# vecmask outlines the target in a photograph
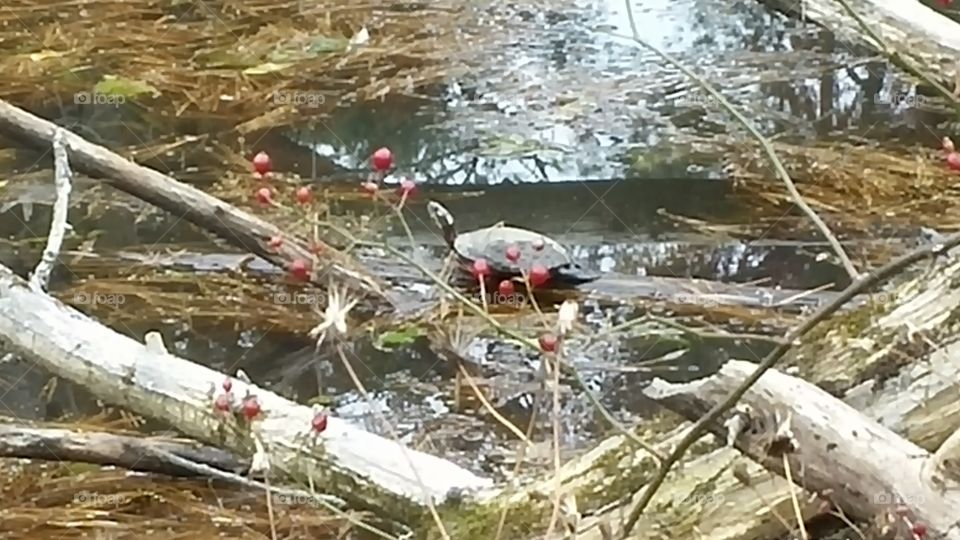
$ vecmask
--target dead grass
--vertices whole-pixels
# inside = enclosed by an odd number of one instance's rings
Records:
[[[838,233],[871,231],[882,225],[886,230],[909,229],[925,223],[943,231],[958,230],[960,221],[952,211],[960,202],[960,191],[956,188],[958,176],[947,169],[940,153],[924,149],[906,149],[880,148],[874,145],[845,143],[805,143],[800,145],[778,142],[773,146],[807,202],[820,213]],[[767,160],[757,152],[746,150],[743,145],[730,145],[727,150],[738,195],[746,200],[757,218],[780,232],[811,230],[805,218],[784,219],[784,213],[794,206],[789,195],[774,174]]]
[[[380,98],[389,94],[416,95],[463,67],[452,59],[467,47],[474,49],[484,44],[484,33],[471,32],[469,4],[452,0],[424,3],[411,10],[402,3],[352,3],[332,0],[275,2],[270,0],[195,2],[158,2],[154,0],[96,0],[83,2],[28,0],[12,0],[0,8],[0,38],[5,54],[0,57],[0,69],[6,75],[0,83],[0,97],[22,104],[37,105],[59,99],[70,104],[76,92],[114,92],[137,99],[154,110],[165,110],[182,117],[230,120],[242,134],[329,113],[339,103]],[[365,46],[351,47],[347,42],[365,27],[371,37]],[[284,102],[295,91],[312,100],[299,106]]]
[[[157,475],[133,475],[125,471],[80,464],[27,462],[6,459],[0,462],[6,474],[0,475],[0,494],[4,502],[0,515],[0,536],[8,540],[46,538],[149,538],[154,539],[209,538],[270,538],[270,526],[264,493],[258,493],[204,480],[173,479]],[[276,504],[285,500],[274,498],[275,524],[279,538],[339,538],[350,525],[320,509],[306,505]]]
[[[87,464],[0,459],[0,493],[3,503],[0,513],[0,537],[9,540],[47,538],[108,538],[112,539],[143,538],[157,539],[270,538],[270,527],[264,493],[206,480],[174,479],[160,475],[135,473]],[[340,538],[351,525],[342,519],[331,517],[328,512],[307,504],[292,504],[286,499],[274,497],[274,520],[279,538]],[[129,435],[143,421],[122,411],[111,410],[62,426],[70,429],[88,429]]]

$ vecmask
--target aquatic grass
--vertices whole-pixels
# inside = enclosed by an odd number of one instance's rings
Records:
[[[960,205],[960,192],[954,189],[956,175],[943,165],[941,152],[933,149],[903,149],[837,142],[794,144],[780,140],[772,145],[796,180],[803,197],[813,206],[829,214],[834,227],[848,234],[862,234],[882,222],[887,230],[899,228],[904,231],[916,228],[918,216],[937,216],[936,222],[927,223],[941,230],[960,230],[960,219],[954,217],[953,209]],[[735,182],[738,194],[752,207],[758,218],[773,219],[782,215],[793,201],[770,183],[762,157],[746,148],[745,143],[725,140],[716,142],[717,146],[726,150],[730,167],[728,172]],[[793,219],[779,226],[779,233],[805,226]]]
[[[461,68],[449,60],[467,47],[478,48],[486,41],[482,33],[470,31],[471,7],[453,0],[420,4],[415,10],[327,0],[312,2],[253,0],[247,2],[159,3],[149,0],[97,0],[58,7],[58,16],[52,19],[44,3],[33,0],[11,0],[0,9],[0,43],[4,43],[0,67],[7,76],[0,83],[0,97],[29,106],[58,101],[72,103],[81,92],[92,100],[95,93],[176,112],[177,117],[210,116],[232,121],[240,133],[249,133],[326,115],[339,104],[383,98],[392,93],[426,96],[430,88]],[[365,44],[350,44],[365,28],[370,38]],[[42,39],[55,33],[56,41]]]

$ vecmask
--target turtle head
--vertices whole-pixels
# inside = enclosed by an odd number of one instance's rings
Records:
[[[431,218],[441,231],[447,244],[452,246],[457,235],[453,216],[444,206],[437,202],[433,201],[429,201],[427,206],[428,212]]]

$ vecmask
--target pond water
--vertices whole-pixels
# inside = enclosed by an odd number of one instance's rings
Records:
[[[543,231],[570,246],[580,262],[602,272],[636,276],[694,277],[796,289],[845,284],[845,276],[818,237],[740,239],[698,232],[668,216],[711,222],[750,221],[751,214],[724,176],[724,157],[705,150],[708,140],[725,135],[746,140],[743,129],[677,69],[623,36],[631,32],[622,2],[580,0],[547,9],[497,2],[468,22],[483,31],[501,33],[498,42],[451,61],[464,67],[427,99],[391,97],[377,104],[345,105],[327,120],[246,137],[249,150],[268,149],[278,170],[299,173],[317,184],[354,189],[367,172],[367,156],[382,144],[394,149],[400,171],[389,183],[408,175],[422,184],[410,208],[410,226],[424,254],[439,261],[446,250],[423,211],[424,199],[444,199],[464,230],[502,221]],[[786,17],[752,1],[720,3],[713,0],[645,0],[634,5],[640,35],[705,76],[768,135],[787,140],[862,140],[895,145],[935,145],[940,136],[929,128],[947,120],[915,104],[916,90],[869,52],[840,42],[813,24]],[[352,352],[376,405],[408,441],[446,453],[472,467],[494,472],[510,459],[498,426],[483,415],[453,413],[448,399],[452,374],[422,339],[399,350],[382,351],[361,340]],[[303,402],[318,392],[312,365],[318,363],[308,339],[267,329],[195,328],[186,316],[116,328],[139,339],[145,330],[160,329],[170,347],[186,357],[220,368],[245,370],[257,381],[290,378],[288,389]],[[647,411],[633,389],[654,374],[684,378],[712,369],[732,354],[754,359],[766,351],[761,345],[705,342],[686,348],[636,336],[586,348],[573,358],[618,416],[628,421]],[[145,211],[136,201],[115,197],[122,205],[86,216],[87,200],[80,202],[73,221],[79,232],[101,231],[95,250],[149,253],[198,241],[196,265],[200,268],[230,251],[174,217]],[[39,245],[24,240],[45,237],[50,189],[39,183],[13,186],[4,194],[0,230],[15,243],[0,245],[0,260],[23,273],[32,265]],[[68,104],[45,112],[99,143],[137,145],[170,135],[145,124],[134,107],[100,109]],[[480,338],[470,343],[469,356],[487,371],[496,373],[504,411],[522,413],[536,381],[537,359],[501,342]],[[79,404],[59,399],[46,408],[36,400],[36,390],[47,378],[23,365],[5,364],[6,403],[18,403],[17,414],[47,417],[91,405],[79,391]],[[325,358],[323,386],[335,413],[385,432],[334,358]],[[208,186],[223,174],[222,167],[199,144],[177,149],[155,165],[182,179]],[[566,447],[582,447],[602,430],[583,397],[565,395]],[[177,133],[223,133],[223,120],[174,123]],[[631,370],[631,365],[678,352],[684,353],[649,370]],[[595,328],[609,315],[596,306],[583,306]],[[865,236],[845,238],[854,249],[869,249],[874,240]],[[366,202],[342,202],[336,210],[364,213]],[[394,241],[405,242],[402,229],[390,229]],[[13,166],[26,167],[35,162],[24,156]]]

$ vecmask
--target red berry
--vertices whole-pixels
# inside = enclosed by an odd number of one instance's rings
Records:
[[[379,188],[378,183],[368,181],[363,183],[362,187],[364,191],[372,196],[376,194]]]
[[[947,155],[946,161],[949,169],[956,171],[960,171],[960,155],[956,152],[952,152]]]
[[[916,538],[922,539],[926,537],[927,533],[927,526],[920,522],[913,524],[912,531]]]
[[[531,269],[529,279],[531,284],[536,287],[544,285],[550,278],[550,273],[548,269],[542,265],[536,263]]]
[[[322,412],[318,412],[313,418],[311,424],[312,428],[315,433],[321,433],[325,431],[327,427],[328,422],[328,418],[326,414]]]
[[[476,279],[480,280],[490,275],[490,268],[488,262],[484,259],[478,259],[473,262],[472,268],[472,274]]]
[[[953,141],[948,137],[944,136],[942,140],[942,147],[945,152],[954,152],[955,149]]]
[[[215,400],[214,405],[214,410],[220,412],[229,412],[231,407],[230,398],[228,394],[219,394]]]
[[[271,237],[269,241],[268,240],[268,245],[271,249],[276,250],[282,246],[283,242],[283,238],[278,235]]]
[[[544,241],[542,238],[538,238],[533,241],[532,245],[533,249],[539,251],[543,249],[545,245]]]
[[[224,392],[229,393],[232,389],[232,380],[228,377],[223,380],[223,381],[221,385],[224,391]]]
[[[299,280],[304,281],[308,280],[310,276],[310,266],[307,261],[300,259],[295,259],[289,265],[289,271],[293,277]]]
[[[305,186],[301,186],[296,192],[296,198],[299,204],[305,204],[309,203],[312,198],[312,193],[309,187]]]
[[[548,333],[549,334],[544,334],[539,337],[539,344],[543,352],[547,352],[551,353],[556,351],[558,339],[555,335]]]
[[[512,296],[515,292],[515,286],[512,280],[504,280],[499,283],[498,290],[499,294],[506,297]]]
[[[254,170],[258,173],[262,175],[269,173],[272,167],[271,159],[267,153],[263,151],[261,151],[254,156],[253,163]]]
[[[266,187],[260,187],[256,193],[256,197],[259,202],[263,204],[270,204],[272,201],[272,193],[270,188]]]
[[[410,196],[414,191],[416,187],[415,181],[409,178],[407,178],[400,182],[400,190],[403,197],[406,198]]]
[[[507,259],[512,262],[517,262],[521,255],[520,249],[516,246],[509,246],[506,250],[505,254]]]
[[[374,152],[372,158],[372,163],[375,170],[382,172],[389,170],[393,164],[393,158],[392,153],[389,148],[383,147]]]
[[[251,396],[243,400],[241,408],[241,412],[248,421],[254,419],[261,414],[262,411],[261,406],[256,396]]]

